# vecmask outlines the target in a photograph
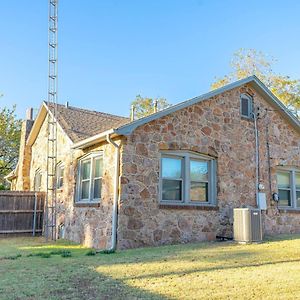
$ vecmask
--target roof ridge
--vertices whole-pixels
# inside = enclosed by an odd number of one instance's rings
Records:
[[[108,113],[94,110],[72,106],[65,107],[65,105],[58,103],[57,104],[57,105],[63,108],[68,109],[75,110],[91,114],[97,115],[102,114],[100,115],[104,115],[108,117],[116,118],[120,118],[129,119],[129,117],[120,116],[115,114]],[[49,106],[48,103],[49,102],[45,102],[47,106]]]

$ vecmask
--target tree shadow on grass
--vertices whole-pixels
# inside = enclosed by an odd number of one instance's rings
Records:
[[[68,288],[55,286],[48,292],[42,295],[42,298],[47,299],[71,300],[81,299],[118,300],[148,299],[155,300],[163,300],[170,299],[163,295],[147,291],[141,288],[133,287],[130,286],[118,279],[114,279],[101,273],[96,272],[92,270],[87,270],[87,271],[70,276],[67,282]]]
[[[285,240],[299,240],[300,238],[300,234],[281,234],[279,235],[273,235],[275,236],[266,235],[264,239],[264,242],[272,243],[273,242],[279,242]]]
[[[195,268],[187,270],[177,271],[164,272],[153,274],[149,274],[133,276],[129,276],[125,278],[118,278],[118,280],[135,280],[148,279],[167,276],[178,276],[187,275],[195,273],[203,273],[217,271],[222,271],[236,269],[236,270],[244,268],[259,267],[270,265],[282,264],[287,263],[299,263],[300,259],[292,259],[290,260],[286,260],[270,261],[253,263],[243,264],[224,266],[218,266],[202,268]]]

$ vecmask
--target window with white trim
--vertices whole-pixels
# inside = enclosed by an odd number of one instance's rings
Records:
[[[56,173],[57,171],[56,181],[56,185],[57,189],[62,189],[63,187],[64,179],[63,181],[64,177],[64,164],[60,163],[57,166]]]
[[[281,169],[277,170],[277,184],[279,199],[278,206],[284,208],[300,209],[300,170],[292,169],[291,170],[283,168],[284,169]]]
[[[102,181],[103,169],[103,158],[102,154],[97,153],[93,153],[79,160],[78,167],[77,192],[76,202],[99,202],[101,198]]]
[[[208,156],[187,152],[177,151],[175,152],[164,152],[161,154],[160,171],[160,203],[164,204],[187,205],[216,205],[216,163],[214,159]]]
[[[252,110],[252,97],[250,95],[246,94],[242,94],[240,98],[240,106],[241,116],[247,118],[251,118],[253,117]]]
[[[42,173],[40,169],[37,169],[35,173],[34,180],[34,191],[41,191],[42,175]]]

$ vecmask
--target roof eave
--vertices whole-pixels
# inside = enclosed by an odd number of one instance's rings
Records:
[[[45,102],[42,103],[44,104],[42,104],[35,120],[28,136],[26,143],[26,145],[31,146],[33,145],[36,139],[47,113],[47,110]]]
[[[235,88],[237,88],[245,84],[251,84],[254,89],[261,91],[266,97],[267,95],[268,100],[279,107],[282,115],[296,130],[300,132],[300,122],[270,90],[254,75],[249,77],[248,77],[229,84],[220,88],[211,91],[207,93],[202,95],[185,101],[158,112],[124,125],[115,130],[119,135],[130,135],[136,128],[145,124],[174,112],[210,98],[226,92]]]
[[[192,105],[199,102],[210,98],[230,90],[254,80],[254,75],[229,84],[225,86],[211,91],[200,96],[196,97],[190,99],[175,105],[158,112],[124,125],[120,127],[116,130],[119,134],[125,135],[129,135],[138,127],[142,125],[167,115],[174,112]]]
[[[254,81],[250,82],[250,85],[258,91],[258,92],[267,96],[267,100],[274,104],[280,109],[279,111],[284,118],[298,131],[300,132],[300,122],[294,114],[276,97],[257,77],[254,77],[257,79]]]
[[[34,122],[33,126],[31,130],[27,139],[26,143],[28,146],[32,146],[34,143],[39,133],[41,127],[44,121],[47,114],[48,113],[52,115],[53,116],[52,112],[51,111],[47,105],[45,101],[43,101],[43,103]],[[71,144],[73,144],[73,142],[71,139],[59,123],[58,120],[56,120],[57,124],[61,130],[61,131],[65,133],[65,135]]]
[[[84,149],[94,145],[101,142],[106,141],[107,135],[109,135],[113,138],[119,135],[116,131],[115,129],[112,129],[108,130],[93,136],[85,139],[74,144],[73,144],[71,148],[74,149]]]

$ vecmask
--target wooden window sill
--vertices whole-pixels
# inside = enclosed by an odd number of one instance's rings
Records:
[[[241,114],[241,119],[245,121],[253,122],[254,120],[254,118],[253,117],[249,117],[243,116]]]
[[[202,205],[185,205],[167,204],[159,204],[159,208],[162,209],[177,209],[192,210],[196,210],[213,211],[218,211],[219,209],[219,207],[218,206]]]
[[[74,205],[74,207],[100,207],[100,202],[94,203],[89,203],[79,202],[75,202]]]
[[[288,208],[279,208],[279,212],[284,213],[295,213],[300,214],[300,209]]]

